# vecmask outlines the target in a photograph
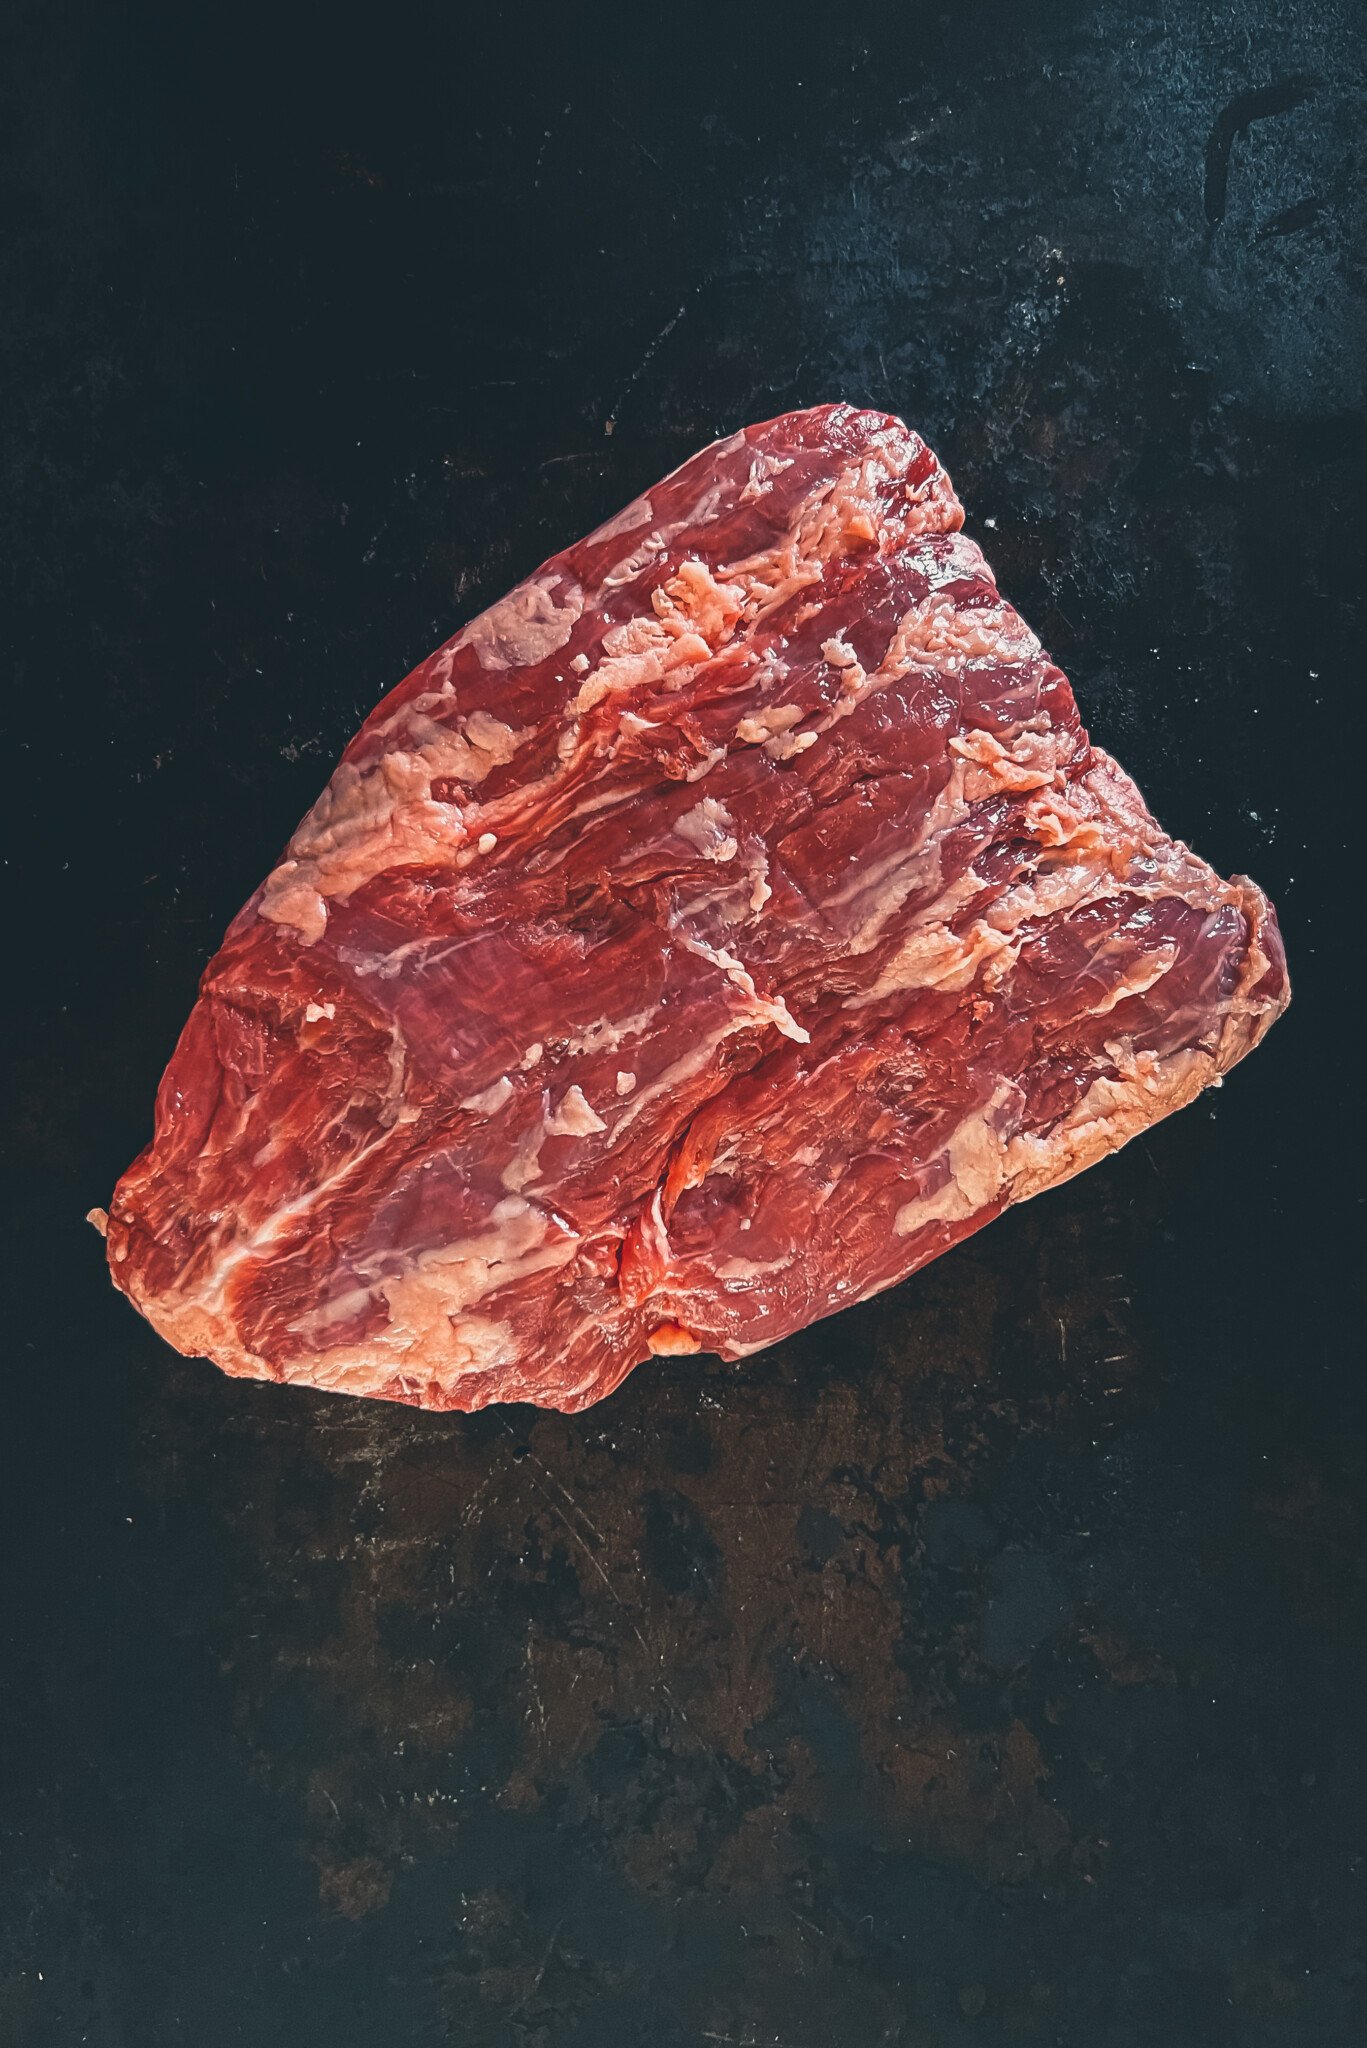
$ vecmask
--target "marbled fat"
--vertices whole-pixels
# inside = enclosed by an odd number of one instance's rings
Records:
[[[1130,779],[1086,737],[1069,684],[998,590],[938,460],[898,419],[837,404],[781,417],[707,449],[467,626],[385,698],[212,961],[158,1096],[154,1139],[96,1219],[115,1280],[173,1345],[239,1373],[451,1409],[515,1399],[574,1409],[601,1398],[650,1353],[744,1355],[907,1275],[1002,1210],[1082,1169],[1218,1080],[1263,1035],[1289,996],[1275,916],[1251,881],[1225,881],[1155,823]]]

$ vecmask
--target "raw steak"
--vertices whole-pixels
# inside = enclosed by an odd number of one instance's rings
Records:
[[[998,591],[937,458],[896,418],[836,405],[784,416],[717,443],[531,577],[422,664],[371,714],[277,867],[233,922],[162,1082],[153,1144],[119,1183],[106,1224],[113,1277],[170,1343],[233,1372],[449,1409],[520,1399],[571,1410],[603,1398],[648,1354],[710,1350],[734,1360],[905,1277],[1005,1208],[1078,1172],[1212,1084],[1260,1039],[1289,996],[1273,910],[1249,880],[1225,881],[1155,824],[1133,783],[1084,733],[1068,682]]]

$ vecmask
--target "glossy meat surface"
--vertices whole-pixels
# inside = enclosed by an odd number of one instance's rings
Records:
[[[998,591],[936,457],[895,418],[836,405],[783,416],[709,448],[466,627],[379,704],[275,870],[232,923],[161,1085],[154,1142],[118,1184],[106,1223],[112,1276],[171,1343],[231,1371],[452,1409],[516,1399],[575,1409],[602,1397],[651,1352],[708,1349],[736,1359],[900,1279],[1017,1201],[1087,1166],[1219,1079],[1267,1030],[1289,994],[1274,914],[1252,882],[1222,879],[1154,823],[1133,783],[1085,735],[1068,682]]]

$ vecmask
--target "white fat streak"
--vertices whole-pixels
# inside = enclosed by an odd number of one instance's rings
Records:
[[[1174,942],[1168,942],[1163,948],[1139,957],[1101,1002],[1093,1007],[1089,1014],[1095,1016],[1106,1015],[1120,1003],[1135,996],[1145,993],[1167,974],[1176,963],[1179,952]]]
[[[396,1271],[379,1270],[393,1255],[358,1274],[367,1283],[298,1328],[307,1338],[378,1296],[386,1305],[388,1326],[356,1346],[327,1347],[286,1374],[355,1389],[383,1386],[397,1374],[412,1373],[418,1388],[436,1383],[447,1388],[467,1373],[513,1363],[516,1356],[510,1327],[468,1312],[493,1292],[570,1263],[579,1248],[579,1237],[520,1197],[510,1196],[493,1205],[487,1231],[415,1254]]]
[[[593,531],[587,538],[585,545],[594,546],[637,530],[654,519],[651,496],[644,494],[630,502],[619,512]]]
[[[988,979],[1005,973],[1019,954],[1019,943],[982,920],[975,921],[962,933],[951,932],[943,922],[916,925],[902,940],[871,985],[844,1001],[845,1009],[860,1009],[894,994],[932,988],[951,992],[965,989],[982,971]],[[960,879],[970,895],[978,893],[982,885],[971,875]]]
[[[615,692],[637,691],[657,684],[666,673],[676,648],[676,640],[662,623],[654,617],[638,617],[610,629],[602,638],[603,659],[585,677],[566,710],[571,719],[578,717]]]
[[[760,452],[751,462],[748,477],[739,494],[740,503],[751,503],[765,495],[767,484],[792,466],[793,458],[781,458]]]
[[[970,867],[926,912],[917,917],[872,984],[844,1002],[845,1009],[858,1009],[897,993],[932,987],[953,991],[967,987],[981,972],[985,987],[997,988],[1015,964],[1024,943],[1021,926],[1047,923],[1082,906],[1108,899],[1130,887],[1110,867],[1087,858],[1038,868],[1010,887],[961,932],[950,931],[948,921],[980,892],[983,884]],[[1116,1004],[1153,986],[1176,962],[1177,948],[1167,943],[1137,960],[1090,1014],[1104,1015]]]
[[[1042,731],[1020,730],[1005,745],[999,737],[977,728],[950,739],[950,750],[970,764],[965,775],[964,794],[970,803],[1004,792],[1018,793],[1044,789],[1060,781],[1062,764],[1074,749],[1072,735],[1049,728]]]
[[[435,1385],[448,1393],[466,1375],[500,1373],[500,1384],[510,1389],[520,1357],[518,1338],[511,1324],[469,1312],[437,1326],[435,1343],[381,1335],[360,1346],[338,1348],[292,1361],[282,1367],[280,1377],[287,1383],[303,1383],[318,1391],[339,1392],[355,1397],[390,1395],[396,1390],[422,1401]],[[501,1398],[517,1398],[510,1391]]]
[[[580,1087],[576,1084],[570,1087],[562,1097],[553,1114],[546,1118],[545,1128],[548,1135],[583,1136],[606,1130],[606,1125],[589,1104]]]
[[[662,1095],[670,1095],[709,1066],[717,1049],[726,1039],[747,1026],[750,1020],[745,1015],[733,1015],[704,1037],[679,1059],[662,1070],[652,1082],[636,1091],[624,1112],[611,1127],[610,1142],[615,1146],[626,1131],[649,1106]]]
[[[737,1293],[748,1292],[762,1281],[783,1270],[792,1264],[796,1252],[788,1252],[784,1257],[769,1261],[757,1261],[734,1256],[722,1261],[716,1268],[716,1277]]]
[[[816,729],[781,737],[775,737],[766,744],[764,751],[770,758],[781,762],[796,757],[816,745],[820,735]]]
[[[735,738],[745,744],[764,745],[773,740],[775,736],[785,734],[803,718],[802,706],[793,703],[762,708],[742,718],[735,728]]]
[[[329,899],[345,899],[366,882],[394,868],[451,858],[465,843],[469,832],[460,805],[432,801],[431,783],[442,778],[476,786],[495,766],[507,764],[527,735],[478,710],[459,727],[447,728],[420,714],[408,720],[419,747],[392,750],[367,763],[344,762],[292,838],[287,857],[267,879],[258,911],[263,918],[294,928],[306,944],[315,942],[326,927]]]
[[[245,1261],[263,1255],[328,1194],[340,1186],[417,1118],[418,1112],[401,1102],[406,1072],[406,1045],[398,1023],[390,1020],[389,1077],[384,1097],[376,1113],[377,1134],[341,1166],[276,1210],[253,1231],[219,1247],[216,1262],[192,1285],[178,1285],[171,1291],[184,1304],[215,1318],[221,1311],[228,1281]]]
[[[504,1168],[501,1177],[502,1186],[511,1193],[516,1194],[539,1177],[539,1157],[546,1138],[546,1119],[549,1108],[549,1095],[543,1091],[540,1117],[524,1134]]]
[[[864,899],[863,915],[849,942],[850,951],[857,955],[871,950],[888,920],[911,894],[938,885],[943,868],[938,840],[968,813],[963,796],[964,763],[956,759],[947,782],[929,807],[912,839],[857,874],[846,886],[832,895],[823,907],[838,908]]]
[[[723,574],[742,583],[758,620],[795,594],[821,580],[827,560],[844,550],[853,534],[876,540],[880,535],[882,514],[876,492],[880,474],[884,481],[906,465],[913,444],[905,429],[899,427],[874,434],[862,456],[846,466],[831,484],[811,494],[799,507],[788,533],[766,549],[726,568]]]
[[[703,887],[676,903],[671,919],[671,926],[714,912],[729,926],[748,925],[773,893],[767,881],[767,863],[761,850],[753,842],[750,851],[759,853],[758,860],[739,872],[729,868],[719,870],[711,886]]]
[[[949,1174],[943,1185],[932,1194],[921,1196],[899,1208],[894,1219],[894,1233],[899,1236],[906,1236],[932,1222],[965,1220],[991,1204],[1001,1191],[1006,1172],[1007,1150],[994,1121],[1011,1097],[1020,1100],[1020,1092],[1012,1083],[1003,1083],[989,1101],[962,1120],[949,1137],[943,1155]]]
[[[658,1013],[654,1005],[620,1018],[599,1020],[578,1033],[566,1034],[563,1042],[567,1051],[574,1055],[613,1051],[627,1039],[639,1037],[655,1022]]]
[[[782,998],[778,996],[766,997],[760,993],[750,972],[736,955],[725,949],[713,947],[704,941],[681,933],[678,937],[686,950],[708,961],[722,971],[747,999],[748,1020],[772,1025],[796,1043],[810,1043],[810,1035],[792,1016]]]
[[[506,1073],[484,1089],[462,1100],[459,1105],[462,1110],[487,1116],[493,1115],[510,1100],[514,1092],[514,1085]]]
[[[603,577],[601,588],[604,593],[612,591],[639,577],[659,558],[665,546],[658,535],[651,534],[619,562]]]
[[[691,767],[687,771],[684,779],[690,784],[699,781],[721,762],[727,758],[727,749],[723,744],[711,748]]]
[[[1006,602],[959,608],[952,598],[937,592],[906,614],[899,628],[898,648],[900,656],[954,672],[971,659],[991,659],[1005,663],[1022,662],[1040,653],[1040,643],[1032,631]]]
[[[936,842],[968,814],[971,803],[1004,789],[1038,789],[1059,779],[1059,764],[1072,747],[1072,736],[1049,729],[1042,732],[1021,732],[1005,747],[997,737],[977,730],[951,739],[952,770],[910,843],[860,873],[829,900],[832,908],[870,894],[870,904],[850,944],[855,954],[870,950],[888,920],[912,892],[935,885],[941,860]],[[924,607],[918,606],[905,614],[882,661],[861,695],[903,675],[912,664],[921,639],[920,624]],[[851,696],[818,721],[816,731],[824,730],[859,700]],[[830,641],[822,650],[832,660],[832,648],[852,655],[839,641]],[[962,549],[978,556],[972,543],[962,541]],[[841,660],[851,676],[864,673]]]
[[[732,829],[733,821],[725,804],[719,800],[708,797],[703,799],[675,821],[672,831],[689,844],[707,860],[724,863],[733,859],[738,851],[738,842]]]
[[[1003,1084],[989,1103],[964,1119],[949,1139],[945,1154],[950,1176],[939,1190],[901,1206],[894,1219],[894,1233],[905,1237],[936,1221],[964,1221],[996,1202],[1027,1200],[1085,1170],[1163,1117],[1182,1107],[1220,1077],[1216,1057],[1197,1048],[1185,1048],[1164,1057],[1149,1051],[1134,1052],[1127,1040],[1108,1042],[1105,1053],[1119,1071],[1114,1075],[1098,1075],[1066,1117],[1048,1133],[1019,1132],[1007,1137],[1000,1114],[1009,1092],[1019,1098],[1015,1084]]]
[[[535,665],[560,649],[567,642],[584,608],[584,593],[570,579],[554,573],[546,578],[534,578],[516,587],[467,626],[457,638],[456,645],[471,647],[483,668],[497,670]]]
[[[1023,661],[1040,651],[1035,635],[1003,600],[995,605],[958,610],[952,600],[939,594],[939,586],[969,576],[992,577],[976,544],[958,532],[939,538],[949,546],[919,551],[919,564],[931,583],[931,592],[904,612],[875,671],[867,674],[854,651],[839,633],[822,643],[821,653],[830,665],[842,671],[841,694],[804,734],[785,748],[773,741],[765,749],[776,759],[791,758],[849,714],[872,692],[885,687],[919,666],[952,673],[970,659],[990,657],[1008,664]],[[972,801],[1006,784],[979,777],[964,793]],[[758,742],[760,735],[757,720],[743,722],[736,736]],[[1010,786],[1037,786],[1032,782]]]

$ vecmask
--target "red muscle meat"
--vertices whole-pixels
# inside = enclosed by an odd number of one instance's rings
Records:
[[[1263,1034],[1289,997],[1275,916],[1252,882],[1222,879],[1154,823],[1133,783],[1084,733],[1068,682],[998,591],[937,458],[897,419],[839,404],[783,416],[707,448],[613,520],[548,563],[424,662],[369,716],[279,864],[232,923],[161,1084],[153,1143],[118,1184],[105,1225],[113,1278],[172,1345],[237,1373],[457,1410],[513,1399],[573,1410],[604,1397],[648,1354],[708,1349],[734,1360],[898,1281],[1017,1201],[1066,1179],[1216,1082]]]

